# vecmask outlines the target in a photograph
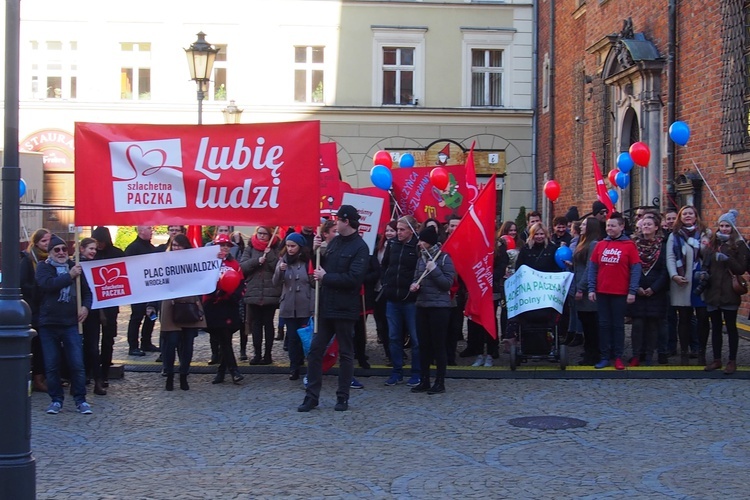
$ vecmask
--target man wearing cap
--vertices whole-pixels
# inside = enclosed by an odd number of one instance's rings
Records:
[[[605,204],[598,200],[593,202],[592,207],[592,216],[598,220],[600,224],[600,235],[606,235],[606,224],[607,218],[609,214],[608,210]]]
[[[36,272],[36,281],[41,293],[39,319],[39,332],[45,363],[48,393],[52,401],[47,409],[47,414],[57,414],[62,410],[64,395],[60,374],[61,357],[64,351],[71,378],[71,389],[78,411],[83,414],[93,413],[86,400],[85,374],[81,336],[78,332],[78,323],[85,320],[91,307],[92,297],[86,282],[82,277],[82,267],[68,258],[68,247],[66,242],[56,235],[52,235],[48,246],[50,255],[45,261],[38,264]],[[81,279],[81,308],[78,307],[76,279]]]
[[[344,411],[348,409],[349,392],[353,376],[353,350],[354,326],[360,315],[361,304],[359,292],[366,274],[369,257],[369,248],[358,232],[360,215],[352,205],[342,205],[338,211],[336,224],[338,234],[327,246],[325,254],[322,258],[321,266],[314,270],[314,277],[320,287],[320,299],[318,323],[318,331],[313,337],[308,358],[308,382],[304,401],[298,408],[298,412],[308,412],[318,406],[322,380],[322,363],[324,354],[329,343],[335,334],[339,347],[339,368],[336,411]]]

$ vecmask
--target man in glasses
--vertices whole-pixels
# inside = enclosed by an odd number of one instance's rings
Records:
[[[605,204],[598,200],[592,203],[592,216],[599,220],[600,225],[601,235],[606,235],[606,224],[607,218],[609,214],[608,210]]]
[[[152,344],[152,337],[155,321],[146,315],[146,303],[131,304],[131,314],[127,332],[130,356],[145,356],[145,352],[149,351],[154,352],[159,352],[159,348]],[[136,226],[137,238],[125,248],[125,256],[143,255],[153,253],[157,251],[156,247],[151,243],[153,231],[151,226]],[[140,333],[141,337],[140,349],[138,339],[141,326],[143,322],[143,327]]]
[[[61,356],[65,355],[71,378],[71,390],[78,412],[91,415],[92,411],[86,400],[85,375],[82,340],[78,332],[78,323],[85,320],[91,307],[93,297],[83,276],[81,266],[69,259],[67,243],[58,236],[52,235],[49,244],[49,258],[37,265],[36,280],[42,295],[40,302],[39,334],[45,361],[48,393],[52,401],[47,409],[47,414],[57,414],[62,410],[64,394],[60,376]],[[81,281],[81,306],[79,309],[76,287],[76,279]]]

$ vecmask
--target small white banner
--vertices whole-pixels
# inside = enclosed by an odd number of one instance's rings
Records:
[[[383,206],[383,199],[371,196],[349,193],[344,193],[342,199],[342,204],[350,205],[356,208],[360,216],[359,234],[367,244],[372,255],[375,248],[377,234]]]
[[[573,280],[573,274],[569,272],[550,273],[538,271],[524,265],[506,280],[504,286],[508,316],[512,318],[524,312],[553,307],[558,313],[562,313],[562,309],[570,286]]]
[[[201,247],[171,252],[161,252],[129,257],[81,262],[86,279],[92,291],[94,309],[137,303],[154,302],[174,298],[211,293],[216,289],[221,267],[221,260],[217,257],[218,246]]]

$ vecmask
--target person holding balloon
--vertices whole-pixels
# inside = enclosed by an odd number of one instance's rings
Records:
[[[273,284],[282,287],[279,311],[279,317],[283,319],[287,328],[288,350],[290,362],[290,380],[298,380],[300,375],[300,368],[304,362],[304,355],[302,343],[298,334],[297,330],[307,325],[314,311],[314,294],[311,276],[309,272],[310,257],[309,250],[304,236],[299,233],[291,233],[287,236],[273,275]]]
[[[620,213],[613,213],[606,223],[607,237],[595,246],[588,268],[588,299],[597,304],[601,360],[595,365],[595,369],[603,369],[610,365],[610,360],[614,357],[614,368],[622,371],[625,367],[622,361],[624,350],[624,322],[626,306],[635,302],[641,271],[640,257],[635,243],[624,233],[625,223]]]
[[[227,371],[231,375],[233,383],[238,384],[244,377],[239,371],[232,345],[233,334],[241,328],[240,311],[239,307],[242,291],[242,273],[238,262],[231,252],[235,245],[231,238],[228,234],[220,233],[213,239],[213,244],[219,247],[218,257],[221,261],[220,277],[215,291],[203,297],[203,304],[207,325],[206,330],[209,334],[212,342],[217,344],[219,353],[218,359],[219,363],[217,373],[212,383],[217,384],[224,382]]]

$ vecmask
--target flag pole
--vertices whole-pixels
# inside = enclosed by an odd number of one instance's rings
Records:
[[[425,270],[415,284],[419,285],[429,272],[426,268]],[[431,262],[435,262],[437,258],[442,253],[442,249],[436,253],[434,257],[431,258]]]
[[[320,288],[320,284],[319,280],[315,280],[315,287],[314,310],[313,334],[318,334],[318,326]],[[315,259],[316,257],[315,269],[320,269],[320,245],[315,251]],[[318,226],[318,236],[322,241],[321,226]]]
[[[75,250],[74,255],[75,263],[77,266],[80,262],[80,248],[79,231],[79,227],[75,226],[74,238],[75,244]],[[77,312],[79,312],[82,306],[81,289],[81,278],[79,275],[76,279],[76,292]],[[78,330],[79,334],[83,334],[82,323],[78,322]]]

